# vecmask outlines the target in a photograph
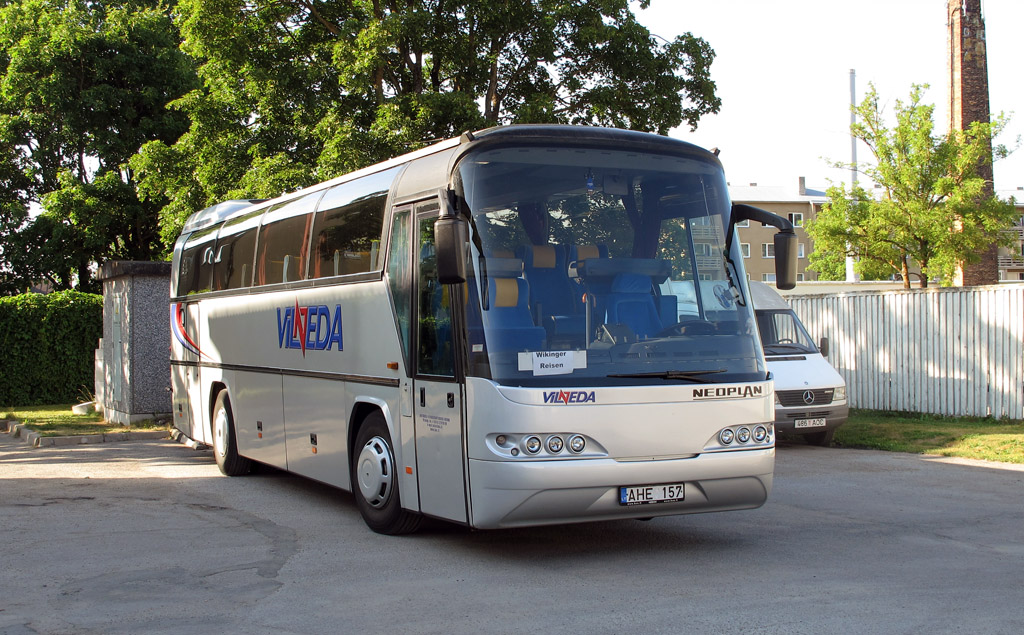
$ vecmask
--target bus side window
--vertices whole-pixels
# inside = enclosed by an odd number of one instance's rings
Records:
[[[396,210],[393,214],[387,272],[388,281],[406,361],[410,360],[411,292],[412,284],[410,234],[410,209]]]
[[[327,191],[319,204],[313,228],[313,253],[310,278],[318,278],[367,272],[379,269],[378,249],[382,233],[386,198],[397,169],[393,169],[337,185]]]
[[[189,236],[184,246],[180,260],[177,291],[176,295],[180,296],[211,291],[213,265],[216,251],[216,234],[219,227],[215,226],[195,232]]]
[[[449,287],[440,284],[437,277],[436,256],[434,245],[434,224],[436,216],[420,218],[418,233],[420,240],[419,247],[418,303],[419,315],[417,370],[419,374],[454,377],[454,358],[452,324],[452,306]]]
[[[272,208],[266,212],[258,237],[255,285],[263,285],[297,281],[304,279],[308,250],[308,241],[313,209],[322,192],[315,192],[279,207]]]

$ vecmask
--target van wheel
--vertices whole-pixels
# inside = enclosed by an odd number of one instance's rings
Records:
[[[377,533],[392,535],[411,533],[417,530],[423,518],[419,514],[402,509],[399,494],[399,477],[394,456],[393,447],[383,414],[377,411],[365,418],[356,437],[351,467],[352,473],[353,493],[359,510],[366,524]]]
[[[252,467],[252,461],[238,454],[232,413],[227,391],[220,391],[214,406],[212,425],[214,453],[218,467],[223,474],[230,476],[244,475],[250,472]]]
[[[831,445],[834,438],[835,430],[834,429],[803,435],[808,444],[817,446],[828,447]]]

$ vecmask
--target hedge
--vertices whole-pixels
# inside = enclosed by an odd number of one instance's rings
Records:
[[[27,294],[0,298],[0,406],[22,406],[78,402],[91,395],[94,384],[94,352],[102,335],[103,296],[72,291],[64,291],[48,294]]]

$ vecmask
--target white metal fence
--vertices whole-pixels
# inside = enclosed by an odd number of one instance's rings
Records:
[[[1024,285],[1015,285],[846,293],[787,297],[793,308],[815,339],[826,335],[830,341],[829,360],[845,378],[851,407],[942,414],[1024,418]]]

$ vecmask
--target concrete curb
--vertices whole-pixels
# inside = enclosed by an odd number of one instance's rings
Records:
[[[63,447],[79,445],[117,442],[166,439],[170,437],[170,432],[161,430],[147,430],[92,434],[88,435],[58,436],[43,436],[38,432],[30,430],[23,424],[10,420],[0,420],[0,432],[4,432],[32,447]]]

